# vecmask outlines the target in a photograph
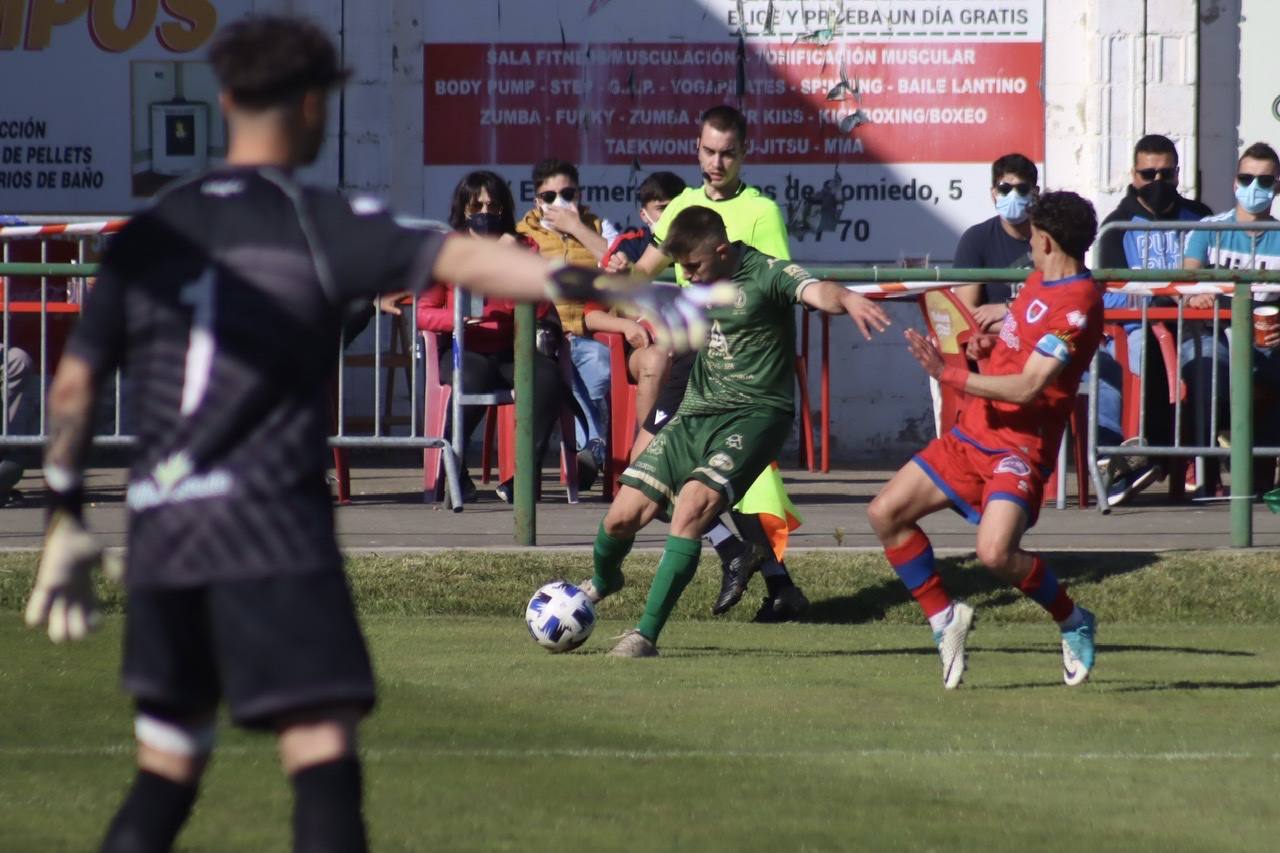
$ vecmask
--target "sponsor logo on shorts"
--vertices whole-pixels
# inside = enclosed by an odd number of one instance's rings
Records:
[[[1030,475],[1031,471],[1030,467],[1022,458],[1015,456],[1006,456],[999,461],[995,468],[995,473],[1010,473],[1020,477],[1025,477]]]
[[[733,449],[739,450],[743,449],[743,436],[740,434],[732,434],[726,439],[725,444],[729,447]]]
[[[708,463],[713,468],[723,471],[731,471],[734,467],[734,463],[732,459],[728,454],[722,453],[716,453],[709,458]]]

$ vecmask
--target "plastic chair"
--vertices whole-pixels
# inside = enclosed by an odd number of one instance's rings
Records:
[[[505,389],[480,393],[468,392],[464,390],[466,405],[488,405],[482,452],[482,483],[490,482],[491,450],[496,435],[498,448],[499,481],[504,482],[515,475],[515,410],[513,392]],[[425,435],[442,435],[449,415],[452,387],[441,381],[437,354],[439,341],[436,332],[422,331],[425,367],[424,430]],[[561,444],[561,480],[566,484],[568,503],[578,503],[576,456],[573,451],[573,416],[571,408],[562,405],[560,414]],[[426,448],[423,452],[423,500],[434,501],[442,484],[442,448]],[[565,342],[559,354],[561,370],[572,369]]]
[[[608,346],[610,354],[610,429],[605,468],[602,485],[602,495],[610,501],[618,490],[618,479],[629,464],[630,454],[638,429],[636,425],[636,385],[629,379],[624,337],[618,333],[596,332],[593,337]]]
[[[969,311],[950,289],[924,291],[919,301],[927,329],[936,341],[944,362],[948,366],[955,366],[973,372],[979,372],[978,365],[968,359],[965,352],[968,341],[982,331]],[[1070,433],[1078,483],[1079,505],[1083,510],[1088,507],[1088,485],[1086,433],[1087,409],[1082,399],[1078,396],[1067,426]],[[940,421],[942,433],[950,430],[958,421],[963,405],[969,396],[946,385],[939,385],[942,403]],[[1056,493],[1058,472],[1055,468],[1045,485],[1044,495],[1046,504]]]
[[[1114,341],[1115,359],[1122,368],[1122,417],[1121,422],[1125,437],[1138,436],[1143,402],[1142,395],[1141,377],[1131,372],[1127,333],[1121,323],[1109,323],[1104,325],[1104,333]],[[1155,322],[1149,325],[1158,345],[1166,375],[1170,407],[1187,400],[1187,389],[1181,378],[1175,336],[1163,322]],[[1176,498],[1182,497],[1185,491],[1185,477],[1180,474],[1169,476],[1169,496]],[[1172,457],[1166,460],[1167,470],[1181,472],[1188,460],[1181,457]]]

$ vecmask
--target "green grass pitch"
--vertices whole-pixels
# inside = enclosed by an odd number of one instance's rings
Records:
[[[1076,595],[1101,616],[1099,666],[1091,684],[1070,690],[1061,684],[1057,632],[1037,611],[991,582],[967,560],[944,561],[944,578],[980,608],[965,687],[944,693],[928,632],[878,556],[824,555],[794,560],[793,569],[815,599],[815,623],[774,626],[748,625],[750,600],[723,622],[705,617],[717,573],[701,572],[663,638],[660,660],[622,661],[604,658],[609,638],[632,624],[654,563],[651,554],[632,558],[627,592],[601,607],[602,623],[583,652],[552,657],[530,642],[519,614],[532,588],[555,573],[577,578],[587,561],[546,554],[368,558],[353,561],[352,573],[380,680],[381,706],[364,730],[367,814],[375,850],[514,850],[579,847],[596,850],[1271,850],[1280,827],[1279,609],[1280,559],[1275,555],[1075,555],[1056,558]],[[21,627],[17,604],[30,578],[30,556],[0,558],[0,849],[81,850],[94,847],[131,777],[130,709],[115,685],[122,621],[118,614],[85,646],[60,649]],[[191,851],[288,850],[289,788],[278,772],[271,740],[225,728],[201,798],[178,848]]]

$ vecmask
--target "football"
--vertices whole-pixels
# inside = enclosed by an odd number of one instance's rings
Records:
[[[573,584],[560,580],[544,585],[534,593],[526,608],[526,621],[529,631],[535,642],[552,653],[572,651],[582,645],[592,633],[596,618],[594,607],[583,591]]]

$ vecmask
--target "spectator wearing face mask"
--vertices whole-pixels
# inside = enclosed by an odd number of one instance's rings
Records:
[[[1114,359],[1115,342],[1105,338],[1098,354],[1099,376],[1098,422],[1100,444],[1109,445],[1136,441],[1138,437],[1122,435],[1122,393],[1124,368],[1138,376],[1146,360],[1146,441],[1152,445],[1170,444],[1171,432],[1167,375],[1161,364],[1154,335],[1148,331],[1145,343],[1140,322],[1133,321],[1123,324],[1128,341],[1129,363],[1122,368]],[[1174,141],[1162,135],[1150,134],[1137,141],[1133,154],[1132,181],[1119,205],[1103,221],[1103,225],[1113,222],[1196,221],[1210,215],[1210,208],[1198,201],[1183,197],[1179,191],[1179,157]],[[1122,269],[1177,269],[1182,267],[1185,232],[1174,229],[1155,231],[1103,231],[1098,242],[1099,268]],[[1164,476],[1162,467],[1143,457],[1131,456],[1109,462],[1109,504],[1117,505]],[[1125,294],[1110,292],[1104,295],[1104,308],[1141,307],[1141,301]],[[1168,303],[1165,298],[1151,304]]]
[[[1234,186],[1235,206],[1229,211],[1210,217],[1208,221],[1242,225],[1241,229],[1214,234],[1200,230],[1187,237],[1183,267],[1190,269],[1280,270],[1280,231],[1249,230],[1249,225],[1276,222],[1271,212],[1280,179],[1280,156],[1271,145],[1259,141],[1246,148],[1238,159]],[[1201,413],[1201,418],[1192,418],[1194,444],[1203,445],[1216,441],[1229,446],[1229,400],[1230,324],[1226,322],[1215,340],[1209,321],[1200,321],[1183,338],[1180,355],[1182,377],[1188,388],[1188,411]],[[1252,371],[1255,408],[1254,437],[1256,446],[1275,446],[1280,440],[1280,331],[1273,329],[1255,336]],[[1218,459],[1211,457],[1204,461],[1204,481],[1197,484],[1198,496],[1213,496],[1220,491]],[[1217,349],[1218,436],[1207,433],[1213,378],[1213,351]],[[1189,309],[1214,308],[1215,298],[1208,293],[1182,297]],[[1255,472],[1254,484],[1265,491],[1271,487],[1274,471],[1268,466]],[[1275,305],[1280,300],[1275,293],[1255,293],[1254,300],[1263,305]]]
[[[991,195],[996,215],[967,229],[961,237],[954,254],[954,266],[958,268],[1028,268],[1031,263],[1029,251],[1030,231],[1029,209],[1038,192],[1038,169],[1030,159],[1018,153],[1009,153],[993,161]],[[986,282],[956,287],[954,292],[984,330],[989,330],[1001,323],[1007,311],[1006,302],[1012,298],[1011,285],[1004,282]]]
[[[516,225],[517,232],[533,240],[544,258],[577,266],[596,267],[604,257],[617,230],[582,204],[578,170],[573,164],[551,157],[535,164],[531,175],[535,190],[534,205]],[[586,457],[598,469],[603,466],[608,425],[608,396],[610,384],[610,358],[607,346],[587,336],[584,321],[586,304],[562,299],[555,304],[564,331],[569,337],[574,373],[574,397],[583,416],[578,420],[576,440],[587,479],[592,479]]]
[[[461,365],[464,389],[470,394],[514,388],[514,301],[486,297],[480,316],[467,317]],[[536,251],[537,246],[531,239],[516,234],[513,197],[505,181],[496,173],[481,170],[464,175],[454,191],[448,223],[456,231],[477,236],[488,236]],[[443,383],[452,384],[452,343],[455,287],[438,281],[419,295],[416,307],[417,328],[437,333],[439,370]],[[535,458],[542,464],[563,395],[559,365],[551,354],[539,351],[534,353],[534,412]],[[464,440],[469,440],[485,413],[485,406],[464,406],[462,427]],[[539,325],[554,323],[555,316],[548,302],[540,302],[536,308]],[[462,481],[465,500],[473,500],[476,489],[463,460]],[[505,501],[511,502],[511,481],[499,484],[496,494]]]

